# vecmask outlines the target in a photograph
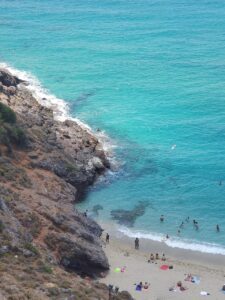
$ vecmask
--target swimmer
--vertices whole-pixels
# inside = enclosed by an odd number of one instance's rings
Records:
[[[181,226],[180,224],[179,228],[183,228],[184,226],[184,222],[182,220]]]
[[[220,232],[220,228],[218,224],[216,226],[216,231],[219,232]]]
[[[164,220],[164,215],[161,215],[160,218],[160,222],[163,222]]]
[[[171,150],[174,150],[176,148],[176,144],[174,144],[173,146],[172,144]]]

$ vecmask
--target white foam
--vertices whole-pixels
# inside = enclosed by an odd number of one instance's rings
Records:
[[[71,117],[69,114],[69,107],[67,103],[62,99],[58,98],[54,95],[50,93],[47,89],[45,89],[37,78],[29,72],[16,69],[6,63],[0,63],[0,68],[4,68],[17,77],[22,80],[26,82],[26,87],[32,94],[37,101],[42,105],[51,108],[53,111],[54,119],[62,122],[66,120],[70,120],[74,121],[91,134],[97,137],[101,144],[102,144],[102,148],[108,157],[112,165],[116,167],[117,163],[114,157],[114,150],[118,145],[103,131],[95,132],[86,124],[80,120],[76,118]]]
[[[131,230],[128,228],[124,227],[120,227],[121,228],[118,228],[119,232],[120,232],[129,237],[134,238],[139,237],[137,238],[147,239],[151,240],[165,243],[168,246],[172,248],[177,248],[195,251],[212,254],[218,254],[225,255],[225,248],[217,244],[210,243],[204,242],[200,242],[192,240],[186,239],[182,239],[178,237],[171,237],[168,239],[165,238],[165,235],[154,233],[148,233],[140,231]]]

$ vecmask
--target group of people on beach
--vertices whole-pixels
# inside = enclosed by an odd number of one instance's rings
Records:
[[[153,253],[151,253],[149,258],[148,263],[154,263],[156,259],[157,260],[160,260],[159,254],[157,253],[156,252],[155,257]],[[163,252],[161,259],[162,261],[166,261],[166,258],[164,253]]]

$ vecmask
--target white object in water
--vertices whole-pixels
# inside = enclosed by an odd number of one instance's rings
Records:
[[[176,144],[174,144],[173,146],[172,144],[171,150],[174,150],[176,148]]]

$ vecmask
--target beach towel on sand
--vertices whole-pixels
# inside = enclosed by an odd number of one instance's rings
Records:
[[[164,265],[160,266],[160,269],[163,270],[168,270],[169,268],[169,266],[167,265]]]
[[[114,269],[114,272],[118,273],[121,272],[121,269],[118,267]]]
[[[126,269],[126,266],[125,266],[121,268],[118,267],[114,269],[114,272],[117,273],[121,272],[124,273]]]
[[[192,281],[191,282],[196,284],[200,284],[200,277],[198,276],[192,276]]]
[[[143,288],[139,285],[137,285],[135,290],[137,291],[141,291],[142,289]]]
[[[200,294],[200,295],[205,296],[209,296],[210,294],[209,293],[205,291],[201,291]]]

